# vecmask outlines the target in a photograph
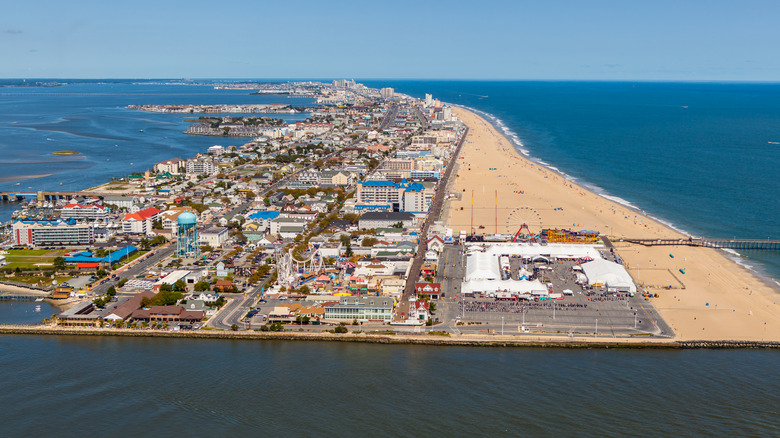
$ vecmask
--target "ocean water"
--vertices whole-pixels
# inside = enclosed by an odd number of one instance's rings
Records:
[[[0,394],[2,435],[6,437],[42,436],[56,431],[57,436],[137,436],[150,434],[165,436],[338,436],[349,437],[490,436],[638,436],[650,437],[689,436],[777,436],[780,432],[780,381],[776,377],[777,351],[707,350],[680,351],[507,349],[294,342],[166,339],[0,336],[0,368],[14,377],[4,380]]]
[[[515,142],[519,150],[540,162],[556,169],[595,191],[642,210],[666,223],[695,236],[718,238],[780,239],[780,84],[699,83],[475,81],[388,81],[365,81],[371,87],[392,86],[399,92],[422,98],[426,92],[443,101],[479,110]],[[775,280],[780,279],[780,252],[744,251],[736,260]]]

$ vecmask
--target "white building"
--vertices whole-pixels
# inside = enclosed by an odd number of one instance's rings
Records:
[[[218,173],[218,166],[214,165],[212,162],[204,160],[188,160],[186,166],[186,175],[213,175]]]
[[[27,221],[17,220],[12,227],[13,238],[16,245],[30,245],[35,246],[58,245],[71,245],[90,244],[95,241],[93,225],[83,224],[78,224],[75,220],[65,221],[60,220],[50,221]]]
[[[96,220],[106,220],[108,216],[108,211],[103,205],[94,205],[66,204],[60,212],[60,217],[67,219],[71,218],[79,220],[81,219]]]
[[[206,229],[199,232],[199,243],[208,245],[214,248],[218,248],[222,246],[228,239],[228,229],[220,227],[211,227]]]
[[[150,207],[134,213],[129,213],[125,215],[122,221],[122,233],[149,235],[153,233],[153,223],[158,217],[160,210]]]
[[[164,173],[179,174],[185,166],[186,162],[184,160],[177,158],[166,160],[155,164],[154,169],[156,173]]]

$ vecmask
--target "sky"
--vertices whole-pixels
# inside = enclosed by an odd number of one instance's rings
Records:
[[[602,80],[780,81],[780,1],[661,0],[645,1],[560,0],[470,1],[372,1],[304,0],[294,1],[145,1],[0,1],[0,78],[360,78]]]

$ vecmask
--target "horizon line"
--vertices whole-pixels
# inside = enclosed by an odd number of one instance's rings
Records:
[[[648,83],[731,83],[754,84],[780,84],[780,80],[695,79],[582,79],[560,78],[553,79],[533,78],[401,78],[379,77],[351,77],[357,81],[444,81],[477,82],[618,82],[627,83],[631,82]],[[230,81],[319,81],[347,79],[343,77],[273,77],[262,78],[218,77],[196,77],[192,78],[178,77],[92,77],[1,77],[0,81],[17,80],[55,80],[62,81],[75,80],[88,81],[111,80],[130,80],[147,81],[164,80],[187,81],[213,81],[217,80]]]

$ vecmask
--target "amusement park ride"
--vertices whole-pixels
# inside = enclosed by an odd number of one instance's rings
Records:
[[[277,246],[275,249],[278,277],[278,285],[290,288],[294,288],[305,282],[311,277],[315,277],[323,270],[323,258],[318,249],[312,245],[309,245],[306,250],[302,252],[300,259],[294,256],[292,248],[285,252],[281,246]]]

